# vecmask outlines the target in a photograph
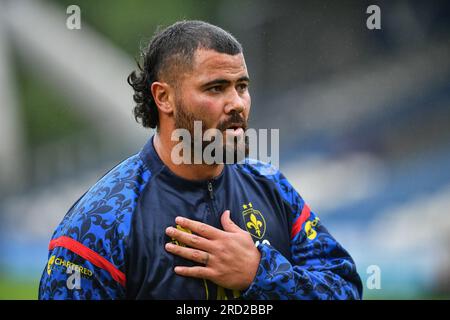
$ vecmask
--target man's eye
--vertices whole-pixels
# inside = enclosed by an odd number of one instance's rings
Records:
[[[208,91],[215,93],[221,92],[222,91],[222,87],[220,86],[216,86],[208,88]]]
[[[242,92],[247,90],[248,88],[248,84],[244,83],[240,84],[237,86],[238,91]]]

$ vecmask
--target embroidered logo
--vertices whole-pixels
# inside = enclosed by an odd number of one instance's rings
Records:
[[[308,239],[311,240],[315,239],[317,235],[317,230],[316,232],[315,228],[320,220],[317,216],[313,221],[308,220],[305,225],[305,232],[307,236]]]
[[[260,211],[254,209],[251,202],[242,206],[244,210],[242,213],[244,219],[244,223],[248,232],[254,237],[261,240],[265,233],[266,229],[266,223],[264,218]]]
[[[47,271],[48,275],[51,275],[53,265],[56,257],[54,256],[56,255],[52,255],[49,260],[47,266]]]

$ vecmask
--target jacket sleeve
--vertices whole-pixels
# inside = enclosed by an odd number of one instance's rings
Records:
[[[140,194],[150,177],[150,173],[146,169],[138,153],[124,161],[112,169],[105,175],[72,205],[55,231],[50,242],[47,266],[44,268],[39,289],[39,299],[120,299],[125,298],[126,284],[126,257],[127,241],[131,228],[131,220]]]
[[[356,299],[362,299],[362,284],[354,262],[345,249],[334,239],[316,216],[281,173],[274,179],[289,211],[293,216],[292,230],[290,230],[291,242],[291,258],[284,257],[278,250],[267,244],[259,244],[258,248],[261,253],[261,258],[255,279],[248,289],[243,294],[243,298],[248,299]]]
[[[97,253],[71,238],[63,236],[55,239],[50,242],[49,258],[46,266],[43,272],[39,288],[39,300],[96,300],[119,299],[124,297],[124,275],[108,261]]]

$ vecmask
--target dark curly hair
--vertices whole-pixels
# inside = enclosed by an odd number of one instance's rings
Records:
[[[164,81],[176,86],[177,76],[192,68],[192,61],[194,54],[197,49],[207,49],[216,51],[220,53],[235,55],[243,52],[241,44],[228,32],[218,27],[203,21],[179,21],[160,31],[157,31],[145,49],[141,50],[140,56],[143,61],[143,66],[137,60],[138,70],[132,71],[127,80],[129,84],[134,90],[133,100],[136,102],[133,112],[136,121],[141,122],[144,127],[156,128],[159,124],[158,110],[151,92],[151,84],[156,81]]]

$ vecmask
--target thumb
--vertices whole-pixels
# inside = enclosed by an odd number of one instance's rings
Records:
[[[221,222],[223,227],[225,231],[230,232],[236,232],[241,230],[241,228],[234,223],[231,219],[229,210],[225,210],[221,217]]]

